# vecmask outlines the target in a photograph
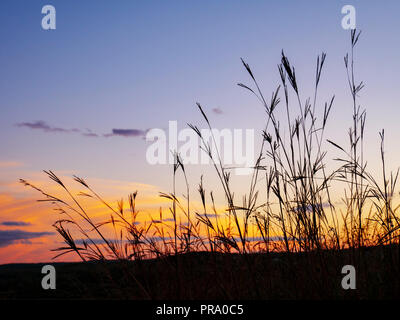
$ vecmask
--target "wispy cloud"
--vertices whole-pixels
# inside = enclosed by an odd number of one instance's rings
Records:
[[[17,241],[22,241],[26,244],[30,244],[28,240],[35,238],[39,238],[45,236],[52,235],[55,233],[53,232],[30,232],[17,229],[15,230],[0,230],[0,247],[4,247],[12,244]]]
[[[114,136],[133,137],[144,137],[146,134],[147,130],[135,129],[112,129],[112,133],[106,134],[105,134],[102,136],[109,137]]]
[[[321,209],[330,207],[330,204],[328,203],[321,203],[323,204],[308,205],[295,207],[293,210],[295,212],[303,211],[308,212],[313,212],[313,209],[317,211],[318,210],[323,210]]]
[[[212,213],[203,214],[205,213],[201,214],[197,214],[197,216],[203,217],[214,218],[218,218],[219,216],[218,214]]]
[[[42,120],[31,122],[23,122],[15,124],[16,127],[22,127],[27,128],[33,130],[39,130],[48,133],[79,133],[83,136],[88,137],[102,137],[100,136],[107,137],[117,136],[126,137],[140,137],[144,138],[148,130],[134,129],[112,129],[112,133],[100,134],[96,133],[89,129],[82,130],[77,128],[69,129],[53,126]]]
[[[167,241],[173,240],[174,238],[170,236],[161,237],[159,236],[153,236],[147,238],[148,240],[156,242]],[[91,243],[100,244],[105,244],[105,242],[103,239],[97,238],[93,238],[95,239],[91,239]],[[84,241],[83,239],[78,239],[74,241],[76,242],[74,243],[81,245],[85,242]],[[109,241],[114,242],[118,242],[121,240],[119,239],[109,239]],[[123,239],[122,242],[125,243],[129,243],[130,241],[131,240]]]
[[[2,221],[4,222],[0,222],[0,225],[7,226],[30,226],[31,224],[32,223],[21,221]]]
[[[88,137],[99,137],[99,135],[98,134],[93,132],[92,130],[88,129],[85,130],[87,131],[82,132],[82,135]]]
[[[165,218],[167,219],[157,220],[152,220],[152,223],[157,224],[159,224],[165,222],[173,222],[176,220],[172,218]]]
[[[221,115],[219,114],[223,114],[223,113],[222,109],[218,108],[213,108],[212,111],[216,114]]]
[[[31,122],[27,122],[17,123],[16,126],[19,127],[25,127],[34,130],[40,130],[45,132],[62,133],[73,133],[80,132],[80,130],[75,128],[73,129],[67,129],[59,127],[52,126],[46,123],[45,121],[39,120],[40,121]]]

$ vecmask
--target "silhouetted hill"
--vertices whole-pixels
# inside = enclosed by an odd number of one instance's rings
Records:
[[[41,285],[41,269],[44,264],[10,264],[0,266],[0,299],[7,299],[338,299],[399,298],[399,246],[383,247],[366,248],[353,252],[347,250],[300,253],[272,253],[243,255],[196,252],[163,258],[130,262],[119,261],[73,263],[49,263],[56,267],[57,290],[42,290]],[[354,265],[357,272],[357,290],[343,290],[340,282],[344,276],[341,272],[342,267],[348,264]]]

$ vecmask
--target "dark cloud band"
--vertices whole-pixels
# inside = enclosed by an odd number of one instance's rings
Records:
[[[0,247],[4,247],[12,244],[17,241],[25,241],[26,244],[27,242],[26,241],[35,238],[39,238],[45,236],[53,235],[55,233],[53,232],[30,232],[22,230],[17,229],[15,230],[0,230]]]
[[[5,222],[0,222],[0,225],[7,226],[30,226],[31,224],[32,223],[21,221],[3,221]]]
[[[99,137],[102,135],[95,133],[88,129],[84,130],[76,129],[77,128],[71,129],[67,129],[59,127],[51,126],[44,121],[40,120],[33,122],[23,122],[15,124],[15,126],[28,128],[32,130],[39,130],[48,133],[79,133],[83,136],[88,137]],[[112,129],[111,133],[104,134],[101,136],[106,137],[118,136],[127,137],[145,137],[148,130],[134,129],[121,129],[115,128],[117,129]]]

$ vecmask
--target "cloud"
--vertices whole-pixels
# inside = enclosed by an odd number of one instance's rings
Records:
[[[151,222],[155,224],[159,224],[165,222],[173,222],[176,220],[172,218],[166,218],[161,220],[155,219],[151,220]]]
[[[157,236],[154,236],[150,237],[146,237],[146,239],[151,241],[158,242],[165,241],[169,241],[174,239],[174,237],[168,236],[163,237]],[[90,244],[95,243],[93,244],[99,245],[106,244],[104,240],[100,238],[93,238],[95,239],[91,239]],[[78,239],[74,241],[76,242],[75,243],[79,245],[83,245],[84,241],[87,243],[89,243],[89,241],[88,240]],[[118,244],[121,240],[121,239],[106,239],[110,242],[118,242]],[[124,243],[128,243],[131,241],[127,239],[122,239],[122,241]]]
[[[105,137],[119,136],[126,137],[140,137],[144,138],[148,130],[134,129],[112,129],[111,133],[100,135],[96,133],[89,129],[82,130],[76,128],[72,129],[68,129],[54,126],[50,125],[42,120],[32,122],[23,122],[15,124],[15,126],[28,128],[32,130],[40,130],[47,133],[79,133],[83,136],[88,137],[94,137],[94,138],[102,136]]]
[[[219,108],[213,108],[212,111],[216,114],[221,115],[219,114],[223,114],[223,111]]]
[[[108,134],[104,134],[103,136],[107,137],[114,136],[133,137],[144,137],[146,133],[149,130],[131,129],[112,129],[112,133]]]
[[[201,214],[196,214],[201,217],[215,218],[219,217],[219,215],[214,213],[210,213],[204,214],[205,213]]]
[[[321,203],[323,204],[308,205],[302,206],[300,206],[293,208],[294,213],[295,212],[299,212],[305,210],[305,212],[313,212],[313,209],[317,210],[316,211],[324,209],[322,208],[326,208],[330,207],[330,205],[329,203]]]
[[[82,133],[83,136],[90,137],[98,137],[98,134],[94,133]]]
[[[80,132],[80,130],[78,129],[68,129],[57,127],[51,126],[44,121],[40,120],[39,121],[31,122],[27,122],[17,123],[16,126],[19,127],[25,127],[34,130],[40,130],[45,132],[60,133],[73,133]]]
[[[32,223],[21,221],[3,221],[5,222],[0,222],[0,225],[7,226],[30,226],[31,224]]]
[[[30,232],[17,229],[15,230],[0,230],[0,247],[4,247],[12,244],[17,241],[22,241],[26,244],[29,243],[29,240],[35,238],[39,238],[45,236],[52,235],[55,233],[53,232]]]
[[[98,134],[93,132],[92,130],[88,129],[87,128],[85,132],[82,132],[82,135],[88,137],[99,137],[99,135]]]
[[[270,237],[265,237],[265,241],[266,240],[273,242],[275,241],[278,242],[283,241],[286,239],[282,236],[274,236]],[[264,238],[260,236],[256,237],[246,237],[246,240],[252,242],[257,242],[264,241]],[[287,240],[291,241],[295,240],[299,240],[299,238],[289,237],[287,237]],[[240,242],[242,238],[238,237],[234,237],[234,239],[236,242]]]

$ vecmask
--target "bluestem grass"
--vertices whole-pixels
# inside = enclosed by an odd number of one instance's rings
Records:
[[[201,200],[201,211],[193,209],[191,192],[184,164],[179,154],[174,154],[173,177],[173,189],[171,193],[160,193],[161,197],[172,202],[168,212],[172,218],[172,225],[165,219],[161,207],[158,220],[152,219],[146,223],[137,224],[138,213],[136,209],[137,191],[128,196],[130,219],[125,215],[124,202],[119,200],[116,209],[94,191],[87,182],[78,177],[74,177],[75,181],[86,190],[78,196],[96,199],[110,212],[110,218],[102,223],[95,223],[78,199],[52,171],[46,171],[47,175],[65,191],[69,200],[56,198],[22,179],[25,185],[34,188],[45,196],[45,200],[55,204],[59,213],[67,216],[54,222],[54,226],[65,242],[65,246],[55,249],[60,252],[58,256],[73,252],[83,260],[142,260],[146,258],[160,258],[198,251],[208,251],[214,253],[239,253],[245,255],[247,267],[258,298],[257,281],[248,254],[256,252],[319,252],[326,250],[351,249],[356,260],[355,250],[367,246],[399,244],[400,228],[399,207],[393,203],[399,172],[387,173],[384,151],[384,131],[380,132],[381,144],[380,154],[383,184],[378,183],[379,177],[369,172],[364,157],[364,142],[366,119],[366,111],[359,106],[357,98],[364,86],[363,82],[356,82],[354,52],[361,33],[353,30],[351,34],[351,52],[345,56],[344,60],[351,97],[353,116],[352,126],[349,130],[349,147],[344,147],[326,137],[325,133],[336,96],[329,97],[320,107],[318,92],[327,58],[325,52],[317,57],[313,96],[304,100],[294,67],[283,50],[278,68],[280,83],[267,99],[258,82],[255,74],[248,63],[241,59],[253,85],[237,84],[248,91],[261,103],[266,115],[261,145],[250,180],[248,191],[239,205],[231,186],[231,168],[224,166],[213,133],[210,140],[206,140],[197,126],[188,124],[201,140],[200,148],[210,159],[223,191],[226,215],[217,211],[213,191],[207,192],[202,177],[197,190]],[[346,186],[343,201],[345,208],[344,213],[332,198],[332,186],[335,182]],[[328,170],[326,145],[332,145],[341,155],[335,158],[340,165],[338,169]],[[186,193],[183,200],[176,193],[177,176],[180,171],[182,175]],[[197,102],[197,107],[208,128],[212,131],[211,122],[201,104]],[[284,119],[280,119],[277,113],[278,108],[284,108]],[[180,270],[179,260],[175,260],[176,273],[178,278]],[[114,231],[112,236],[106,235],[110,228]],[[79,243],[75,240],[79,233],[82,239]],[[264,185],[260,185],[260,177],[264,178]],[[100,237],[101,243],[95,241],[94,237]],[[319,254],[320,264],[325,264]],[[178,286],[183,291],[183,283]],[[254,240],[256,234],[260,239]]]

